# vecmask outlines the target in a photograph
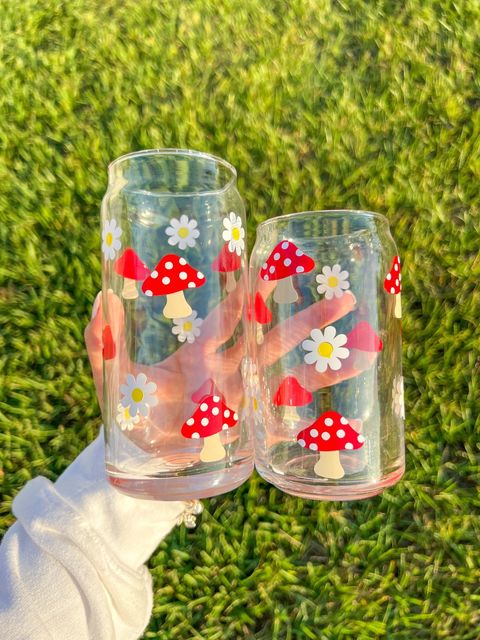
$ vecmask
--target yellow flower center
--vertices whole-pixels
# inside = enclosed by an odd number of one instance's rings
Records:
[[[253,400],[252,405],[253,403],[253,408],[255,412],[258,411],[259,405],[258,407],[258,402],[257,398],[254,397]]]
[[[106,236],[106,237],[105,241],[107,246],[109,246],[112,244],[113,240],[113,236],[111,232],[108,232]]]
[[[124,418],[125,420],[129,420],[131,417],[130,412],[128,407],[124,409]]]
[[[178,236],[183,239],[187,238],[189,235],[189,228],[187,227],[180,227],[177,232]]]
[[[183,326],[184,331],[188,331],[187,332],[191,331],[193,326],[191,321],[188,321],[184,323]]]
[[[317,351],[320,356],[326,358],[330,358],[334,350],[334,348],[332,344],[328,342],[323,342],[319,344]]]
[[[334,288],[338,285],[339,281],[337,277],[333,276],[330,276],[327,281],[328,285],[330,288]]]
[[[232,238],[236,241],[240,240],[240,228],[236,227],[235,226],[232,230]]]
[[[134,388],[131,395],[132,399],[135,403],[141,402],[144,396],[144,395],[143,391],[139,388]]]

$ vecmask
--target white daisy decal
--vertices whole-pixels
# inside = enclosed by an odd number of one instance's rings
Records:
[[[123,234],[115,219],[111,219],[110,221],[106,220],[102,232],[102,251],[106,260],[114,260],[118,251],[120,250],[121,246],[120,236]]]
[[[318,293],[325,294],[325,298],[328,300],[335,298],[341,298],[346,290],[349,289],[350,285],[348,278],[349,274],[347,270],[342,270],[340,264],[336,264],[333,267],[327,266],[322,267],[322,273],[316,276],[316,280],[319,285],[317,288]]]
[[[223,219],[224,230],[222,236],[225,242],[228,242],[228,250],[232,253],[236,253],[239,257],[245,248],[245,243],[244,239],[245,235],[245,231],[242,225],[241,217],[236,215],[234,212],[230,212],[228,216]]]
[[[402,419],[405,419],[404,398],[404,385],[402,376],[397,376],[393,382],[392,401],[392,408],[395,414]]]
[[[184,250],[188,247],[193,247],[196,243],[196,239],[199,237],[200,233],[197,227],[197,221],[193,219],[189,219],[187,215],[182,215],[180,219],[172,218],[170,221],[170,225],[166,229],[166,234],[169,236],[168,243],[173,246],[178,245],[179,250]]]
[[[342,365],[341,361],[349,356],[349,350],[343,346],[347,341],[346,335],[342,334],[336,334],[336,329],[332,326],[327,326],[323,331],[319,329],[315,329],[311,331],[311,340],[306,340],[302,342],[302,348],[308,352],[304,357],[306,364],[315,364],[316,371],[320,373],[324,373],[328,367],[335,371],[340,369]]]
[[[131,416],[137,416],[138,413],[146,417],[148,414],[149,408],[157,404],[157,397],[154,395],[157,389],[156,383],[148,381],[145,374],[141,373],[136,376],[129,374],[127,376],[127,383],[120,386],[120,391],[124,397],[121,400],[121,405],[126,408],[129,408],[129,412]]]
[[[172,328],[172,333],[177,336],[178,341],[183,343],[184,342],[193,343],[200,334],[200,327],[203,321],[203,319],[197,317],[197,312],[193,311],[188,317],[175,319],[173,320],[174,324]]]
[[[117,413],[116,420],[121,429],[130,431],[140,420],[140,415],[131,416],[129,407],[124,407],[120,403],[117,408]]]

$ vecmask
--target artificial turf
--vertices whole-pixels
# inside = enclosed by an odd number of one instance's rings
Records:
[[[404,362],[407,408],[407,472],[402,482],[379,497],[359,503],[318,503],[289,498],[255,476],[235,493],[209,500],[197,529],[176,528],[149,562],[155,579],[154,615],[144,638],[221,640],[235,638],[344,640],[435,638],[476,640],[480,637],[479,470],[479,319],[480,91],[480,4],[461,0],[347,1],[189,0],[164,3],[141,0],[26,0],[0,3],[0,443],[1,531],[12,523],[11,499],[28,479],[42,473],[53,480],[97,433],[100,420],[82,336],[100,280],[99,204],[106,185],[107,161],[133,149],[160,147],[187,147],[209,151],[228,159],[239,169],[239,186],[249,210],[250,245],[257,221],[284,212],[318,208],[357,207],[381,211],[389,217],[404,263]]]

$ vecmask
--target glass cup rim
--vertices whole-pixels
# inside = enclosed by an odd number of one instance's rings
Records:
[[[148,191],[149,195],[154,195],[160,197],[187,197],[217,195],[225,192],[236,184],[237,176],[237,172],[234,166],[226,160],[218,156],[209,153],[191,149],[179,148],[154,148],[129,152],[118,157],[108,164],[108,176],[113,176],[116,168],[127,160],[139,158],[147,156],[169,156],[176,157],[195,158],[213,161],[218,165],[222,166],[230,172],[230,176],[226,183],[221,187],[217,189],[208,189],[192,192],[178,192],[174,191],[161,193]],[[145,193],[143,190],[126,190]]]
[[[269,225],[276,222],[287,222],[297,217],[304,216],[316,216],[321,215],[327,217],[332,217],[339,214],[357,214],[368,219],[375,218],[389,225],[388,217],[380,213],[366,210],[356,209],[327,209],[325,210],[311,210],[282,214],[263,221],[257,226],[257,232],[262,231]]]

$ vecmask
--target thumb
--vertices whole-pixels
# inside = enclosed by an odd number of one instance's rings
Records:
[[[103,354],[102,356],[103,347],[102,330],[103,326],[102,315],[102,293],[98,292],[93,305],[91,319],[84,331],[84,337],[91,368],[96,391],[100,404],[102,400],[103,368]]]

